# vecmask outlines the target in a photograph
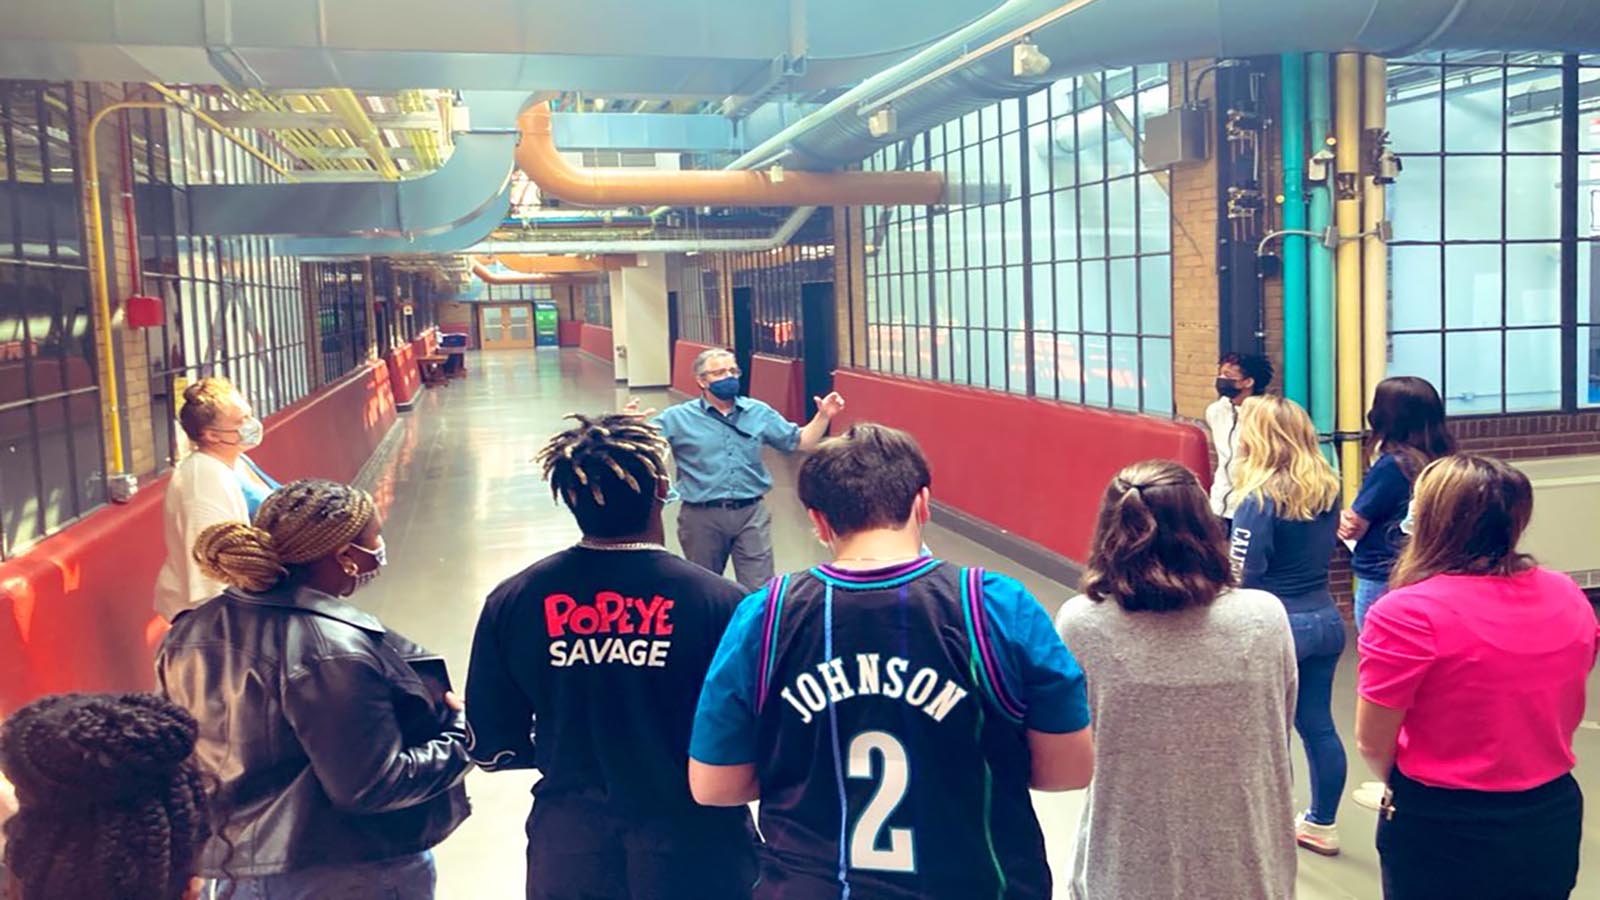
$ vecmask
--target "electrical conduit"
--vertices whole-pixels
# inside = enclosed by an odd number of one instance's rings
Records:
[[[1305,58],[1300,52],[1282,55],[1281,68],[1283,207],[1282,227],[1286,231],[1304,231],[1307,227],[1307,212],[1304,189],[1305,141]],[[1309,353],[1306,238],[1299,234],[1287,234],[1283,244],[1284,387],[1288,399],[1309,406],[1308,357]]]
[[[1388,316],[1387,247],[1379,232],[1386,217],[1386,187],[1375,179],[1379,145],[1376,139],[1369,139],[1368,143],[1374,154],[1367,162],[1373,173],[1364,177],[1362,259],[1363,265],[1361,314],[1362,320],[1363,409],[1369,407],[1377,385],[1386,376],[1388,351]],[[1362,127],[1365,134],[1373,137],[1386,131],[1386,61],[1381,56],[1367,55],[1363,61]]]
[[[1334,350],[1334,280],[1332,251],[1317,240],[1309,245],[1308,286],[1309,313],[1308,320],[1310,411],[1318,433],[1326,439],[1334,430],[1335,393]],[[1329,147],[1331,128],[1328,54],[1312,52],[1307,59],[1308,119],[1311,149],[1317,153]],[[1310,189],[1309,231],[1324,233],[1332,224],[1331,174]]]
[[[1360,200],[1360,91],[1361,55],[1354,53],[1336,53],[1335,162],[1336,221],[1341,240],[1336,253],[1337,410],[1336,437],[1346,506],[1358,493],[1362,470],[1361,447],[1362,418],[1361,307],[1361,241],[1353,238],[1360,230],[1361,219]]]

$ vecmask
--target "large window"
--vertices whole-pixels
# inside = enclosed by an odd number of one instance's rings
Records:
[[[612,323],[609,280],[603,272],[601,277],[596,283],[587,283],[582,286],[582,292],[584,307],[584,321],[594,326],[610,327]]]
[[[727,343],[723,326],[723,318],[718,287],[718,269],[708,264],[707,256],[693,256],[685,259],[680,269],[677,284],[677,309],[676,336],[680,339],[708,345],[721,345]]]
[[[867,365],[881,370],[1078,403],[1168,415],[1172,412],[1170,209],[1165,171],[1150,171],[1136,152],[1145,118],[1168,108],[1166,66],[1108,71],[1060,81],[1026,98],[1002,101],[879,152],[865,166],[871,170],[928,169],[942,172],[966,202],[944,207],[868,207],[865,213]]]
[[[270,239],[189,235],[184,189],[191,184],[272,182],[280,177],[243,149],[194,124],[191,117],[149,110],[129,112],[123,161],[134,181],[140,265],[133,291],[161,298],[164,316],[161,326],[145,330],[151,402],[145,422],[134,410],[129,413],[134,428],[148,428],[154,443],[154,467],[163,468],[181,456],[182,441],[176,426],[182,384],[213,375],[230,378],[263,417],[309,394],[311,376],[298,262],[276,253]],[[214,105],[215,99],[197,95],[191,100]]]
[[[724,262],[731,270],[736,303],[741,289],[748,289],[752,311],[752,348],[754,352],[792,358],[800,358],[803,336],[802,295],[805,283],[833,282],[832,246],[817,244],[789,244],[767,251],[725,255]]]
[[[367,361],[370,343],[367,328],[367,283],[364,263],[322,263],[307,265],[311,288],[315,295],[315,310],[321,342],[322,378],[324,384],[336,381]]]
[[[103,455],[99,392],[87,270],[84,264],[79,196],[82,189],[77,137],[87,102],[81,90],[69,85],[0,81],[0,553],[9,557],[104,502]]]
[[[1452,416],[1558,409],[1600,402],[1594,382],[1596,341],[1592,259],[1597,231],[1596,179],[1600,177],[1600,136],[1592,122],[1600,71],[1554,55],[1455,53],[1396,62],[1389,67],[1389,126],[1395,150],[1404,158],[1404,172],[1390,190],[1389,208],[1395,238],[1391,245],[1390,374],[1415,374],[1438,385]],[[1569,90],[1563,82],[1572,75],[1580,90]],[[1576,178],[1563,177],[1567,166],[1574,166]]]

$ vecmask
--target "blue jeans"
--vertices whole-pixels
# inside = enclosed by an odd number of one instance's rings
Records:
[[[1331,713],[1331,698],[1336,668],[1346,642],[1344,623],[1336,607],[1330,603],[1314,611],[1289,613],[1289,618],[1297,655],[1299,681],[1294,725],[1306,748],[1312,802],[1306,818],[1314,824],[1329,825],[1334,823],[1347,775],[1347,757]]]
[[[1354,617],[1358,636],[1363,628],[1366,615],[1374,603],[1388,591],[1387,581],[1374,580],[1363,578],[1358,576],[1355,581],[1354,604]]]
[[[319,867],[274,875],[241,878],[230,882],[222,878],[212,884],[212,892],[206,896],[219,900],[434,900],[436,873],[432,851],[378,862]]]

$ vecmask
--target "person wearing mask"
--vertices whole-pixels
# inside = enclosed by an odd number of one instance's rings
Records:
[[[1586,682],[1596,660],[1597,628],[1594,613],[1583,592],[1564,574],[1542,568],[1516,548],[1533,512],[1533,491],[1525,474],[1488,456],[1446,456],[1425,467],[1416,481],[1412,532],[1390,577],[1390,591],[1371,608],[1361,634],[1356,731],[1358,747],[1374,773],[1389,780],[1376,834],[1386,900],[1457,897],[1479,900],[1554,900],[1571,895],[1578,873],[1584,798],[1574,777],[1573,737],[1584,717]]]
[[[164,495],[164,527],[166,558],[156,581],[155,610],[170,622],[176,615],[221,593],[225,585],[205,575],[191,554],[199,534],[211,525],[226,522],[249,522],[266,496],[280,487],[245,454],[263,441],[264,428],[249,404],[226,378],[205,378],[187,387],[178,420],[195,450],[174,468]]]
[[[219,598],[178,615],[157,656],[157,679],[164,694],[194,715],[199,724],[198,757],[220,780],[219,805],[227,813],[202,859],[201,873],[237,895],[292,900],[349,896],[426,900],[434,895],[435,874],[431,850],[468,816],[463,779],[471,767],[460,701],[420,673],[429,654],[345,599],[377,578],[387,561],[377,510],[369,494],[328,481],[298,481],[274,492],[262,505],[252,525],[225,522],[203,531],[194,552],[208,576],[231,585]]]
[[[844,409],[845,401],[837,392],[816,398],[817,414],[803,427],[790,422],[765,402],[740,395],[740,370],[732,352],[714,347],[699,354],[694,362],[694,372],[702,397],[659,412],[639,410],[637,401],[630,402],[624,412],[652,416],[669,443],[676,463],[683,504],[677,518],[677,533],[685,558],[721,576],[731,557],[736,581],[752,592],[774,575],[770,514],[762,500],[772,486],[772,478],[762,458],[763,447],[769,446],[785,452],[813,450],[826,435],[830,421]]]
[[[799,494],[821,541],[833,552],[833,562],[776,579],[741,603],[715,657],[700,700],[690,747],[689,781],[695,799],[706,805],[738,807],[757,799],[766,850],[754,896],[763,900],[833,896],[949,900],[985,897],[1049,898],[1051,875],[1029,790],[1080,790],[1091,778],[1095,754],[1081,672],[1036,599],[1009,576],[956,566],[919,554],[921,534],[929,516],[930,476],[920,448],[904,431],[858,423],[842,436],[826,442],[800,467]]]
[[[1377,385],[1368,419],[1376,458],[1365,477],[1357,497],[1341,515],[1338,538],[1355,542],[1351,564],[1356,580],[1353,612],[1358,633],[1363,629],[1367,611],[1387,589],[1391,571],[1404,539],[1399,526],[1407,513],[1413,482],[1428,463],[1453,451],[1454,442],[1445,425],[1445,407],[1438,393],[1429,382],[1409,375],[1387,378]]]
[[[1283,604],[1265,591],[1233,588],[1224,533],[1196,476],[1173,461],[1147,461],[1124,468],[1109,484],[1100,509],[1081,595],[1068,600],[1057,616],[1057,629],[1084,667],[1096,729],[1098,765],[1082,814],[1068,897],[1080,900],[1279,900],[1295,896],[1296,866],[1289,740],[1298,683],[1294,643]]]
[[[1339,854],[1336,814],[1347,773],[1347,757],[1333,719],[1331,703],[1335,671],[1346,642],[1344,622],[1329,591],[1329,573],[1338,523],[1340,480],[1320,451],[1314,425],[1306,411],[1293,401],[1269,395],[1252,398],[1242,405],[1238,454],[1234,463],[1234,489],[1239,498],[1232,529],[1230,549],[1235,578],[1241,587],[1269,592],[1279,598],[1288,613],[1298,666],[1298,687],[1294,723],[1305,747],[1310,775],[1311,805],[1296,821],[1297,840],[1302,847],[1327,856]]]
[[[1223,355],[1219,362],[1216,388],[1219,398],[1206,408],[1205,417],[1217,458],[1217,463],[1210,491],[1210,505],[1215,515],[1223,519],[1225,532],[1239,500],[1231,475],[1233,462],[1237,451],[1240,407],[1249,397],[1263,395],[1271,383],[1274,372],[1271,361],[1265,356],[1230,352]]]
[[[744,592],[738,585],[666,551],[662,509],[674,498],[667,467],[668,447],[657,428],[633,415],[573,416],[576,425],[554,436],[537,456],[553,492],[572,512],[584,537],[576,545],[545,558],[499,586],[488,598],[477,626],[467,684],[471,753],[485,770],[539,769],[528,829],[526,897],[554,900],[742,900],[755,880],[755,843],[749,809],[707,809],[696,805],[689,794],[686,764],[695,705],[714,652]]]
[[[0,771],[15,787],[19,809],[6,825],[5,868],[13,885],[0,884],[0,894],[20,900],[199,900],[204,884],[196,876],[199,853],[211,834],[207,777],[194,754],[198,726],[188,712],[153,694],[64,694],[45,697],[19,709],[0,725]]]

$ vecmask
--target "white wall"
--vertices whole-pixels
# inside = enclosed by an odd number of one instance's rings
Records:
[[[629,381],[629,356],[632,352],[627,349],[627,322],[623,272],[614,270],[608,272],[610,300],[612,320],[614,375],[616,381]]]
[[[667,292],[667,269],[665,253],[638,255],[638,266],[623,269],[621,273],[622,291],[613,293],[613,297],[622,296],[625,309],[628,361],[627,378],[630,388],[664,387],[670,384],[671,349],[669,335]]]

